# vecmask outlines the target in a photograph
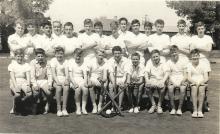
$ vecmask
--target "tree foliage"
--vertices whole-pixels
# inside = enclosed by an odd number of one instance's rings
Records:
[[[169,7],[175,10],[176,14],[181,17],[185,17],[189,20],[190,20],[193,25],[199,21],[203,21],[207,26],[207,30],[211,30],[211,27],[213,23],[214,23],[218,16],[217,11],[216,5],[217,7],[219,4],[219,2],[215,1],[166,1],[168,7]],[[191,28],[194,29],[193,27]],[[195,30],[191,30],[193,31]]]

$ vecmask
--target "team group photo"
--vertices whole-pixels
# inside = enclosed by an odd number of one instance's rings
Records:
[[[62,2],[58,0],[32,0],[28,1],[18,0],[1,0],[1,45],[0,62],[1,88],[0,97],[1,102],[0,133],[99,133],[174,133],[206,133],[219,134],[219,84],[220,30],[220,3],[216,1],[165,1],[149,2],[128,0],[127,5],[134,5],[134,12],[145,5],[163,5],[167,9],[150,9],[160,12],[172,12],[179,16],[171,21],[172,17],[165,14],[152,17],[145,14],[144,17],[119,13],[110,19],[106,17],[93,17],[81,15],[79,20],[68,20],[60,14],[57,7],[61,7],[62,3],[68,7],[68,0]],[[96,0],[89,2],[87,4],[98,5],[106,4],[105,8],[111,7],[117,1],[109,2]],[[41,13],[49,9],[50,13],[48,17]],[[116,7],[121,5],[126,9],[126,5],[121,0]],[[75,2],[75,8],[85,2]],[[79,11],[88,10],[81,7]],[[64,6],[60,9],[65,12]],[[54,16],[56,11],[58,16]]]

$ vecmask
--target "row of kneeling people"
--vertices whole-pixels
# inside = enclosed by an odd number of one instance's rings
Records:
[[[164,57],[160,55],[160,51],[156,49],[152,50],[150,54],[150,59],[147,60],[146,64],[141,64],[140,59],[140,54],[135,52],[131,54],[130,58],[123,57],[123,49],[119,46],[114,46],[112,49],[112,58],[106,60],[104,51],[102,49],[95,51],[95,58],[85,61],[84,58],[84,52],[81,48],[75,50],[72,57],[68,58],[64,57],[65,49],[62,47],[55,47],[55,57],[48,61],[47,60],[44,49],[39,48],[35,50],[35,59],[29,63],[25,62],[23,49],[18,49],[14,51],[14,58],[8,67],[8,71],[10,72],[10,86],[13,96],[13,106],[10,113],[16,113],[16,101],[24,101],[31,99],[38,102],[40,94],[44,96],[47,102],[45,106],[44,114],[48,113],[52,96],[51,92],[54,88],[57,106],[57,116],[68,116],[67,105],[69,89],[74,89],[75,95],[76,115],[87,114],[86,106],[89,92],[93,108],[92,113],[97,113],[103,106],[103,91],[100,91],[98,105],[96,102],[96,96],[98,92],[94,92],[98,87],[103,90],[108,87],[108,91],[112,97],[121,90],[128,90],[129,112],[138,113],[141,96],[141,90],[145,89],[152,105],[148,111],[150,113],[154,113],[156,110],[159,114],[163,113],[162,104],[166,87],[168,90],[171,107],[170,114],[174,115],[175,114],[182,115],[182,106],[185,94],[186,87],[191,86],[191,94],[193,105],[193,110],[192,117],[204,117],[202,110],[205,92],[209,78],[209,72],[211,71],[210,64],[207,64],[207,59],[200,57],[200,52],[197,48],[192,50],[189,57],[180,54],[177,46],[174,45],[170,47],[170,57]],[[174,92],[177,88],[180,91],[179,103],[177,107],[174,103]],[[121,109],[124,95],[124,91],[119,96],[118,104]],[[153,95],[155,89],[158,91],[159,99],[157,104]]]

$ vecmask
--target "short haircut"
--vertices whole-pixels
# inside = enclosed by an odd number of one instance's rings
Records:
[[[152,30],[153,24],[151,22],[147,21],[144,23],[144,29],[146,27],[150,27]]]
[[[116,52],[114,51],[118,51],[122,52],[122,48],[119,46],[114,46],[112,49],[112,53]]]
[[[62,51],[63,53],[65,51],[63,47],[56,47],[55,49],[55,53]]]
[[[121,23],[121,21],[125,21],[127,25],[128,21],[125,17],[123,17],[119,19],[119,23]]]
[[[110,23],[110,27],[114,28],[118,28],[119,24],[118,21],[113,21]]]
[[[73,53],[75,54],[73,55],[80,56],[81,56],[83,52],[83,50],[79,48],[76,48]]]
[[[156,26],[158,24],[164,25],[165,24],[164,20],[160,19],[157,19],[154,24]]]
[[[156,53],[158,53],[160,56],[160,51],[156,49],[152,50],[150,54],[151,54],[151,56]]]
[[[37,26],[37,22],[33,19],[30,19],[26,21],[26,26],[32,25]]]
[[[139,24],[140,26],[140,21],[138,19],[134,19],[133,21],[132,19],[131,25],[135,24]]]
[[[137,56],[140,60],[140,54],[136,52],[132,54],[131,57]]]
[[[97,55],[100,51],[100,53],[105,54],[105,51],[101,49],[97,49],[95,52]]]
[[[84,25],[89,25],[87,24],[93,25],[93,23],[91,19],[88,18],[84,20]]]
[[[186,26],[186,24],[185,20],[181,19],[177,22],[177,26],[178,25],[182,24]]]
[[[50,21],[46,21],[42,23],[43,28],[44,27],[47,26],[51,27],[52,25]]]
[[[14,51],[14,55],[16,56],[17,55],[24,55],[24,50],[22,49],[18,49]]]
[[[59,23],[60,25],[60,27],[62,27],[62,23],[60,21],[56,20],[52,22],[54,26],[54,23]]]
[[[170,52],[171,54],[177,51],[178,49],[179,48],[175,45],[172,45],[170,49]]]
[[[36,55],[41,54],[45,55],[45,50],[41,48],[37,48],[34,50],[35,54]]]
[[[94,23],[94,27],[99,27],[103,28],[103,25],[101,21],[97,21]]]
[[[197,28],[201,26],[204,26],[205,28],[205,24],[203,22],[199,21],[200,22],[195,23],[195,28]]]
[[[25,27],[25,23],[24,20],[20,19],[17,19],[15,22],[15,26],[18,24],[22,26],[23,27]]]
[[[64,29],[65,27],[66,26],[71,26],[73,29],[73,24],[70,22],[66,22],[64,25]]]
[[[200,54],[200,51],[198,49],[194,49],[190,51],[190,56],[194,55],[195,54]]]

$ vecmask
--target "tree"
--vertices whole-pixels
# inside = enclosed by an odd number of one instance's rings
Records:
[[[193,25],[192,24],[191,31],[193,33],[195,33],[194,24],[198,22],[198,21],[202,21],[206,24],[207,30],[207,31],[211,31],[213,23],[215,22],[217,15],[216,11],[216,7],[219,3],[220,2],[212,1],[166,1],[168,7],[172,8],[172,9],[176,10],[176,14],[181,17],[185,17],[189,20],[190,20]]]
[[[11,30],[6,30],[8,29],[12,29],[11,27],[16,19],[25,19],[23,20],[30,19],[35,19],[38,24],[40,24],[45,18],[43,14],[45,11],[49,9],[49,5],[54,1],[52,0],[0,0],[0,32],[1,42],[3,45],[3,49],[8,49],[7,46],[7,38],[10,33],[11,35],[11,31],[14,32]]]

